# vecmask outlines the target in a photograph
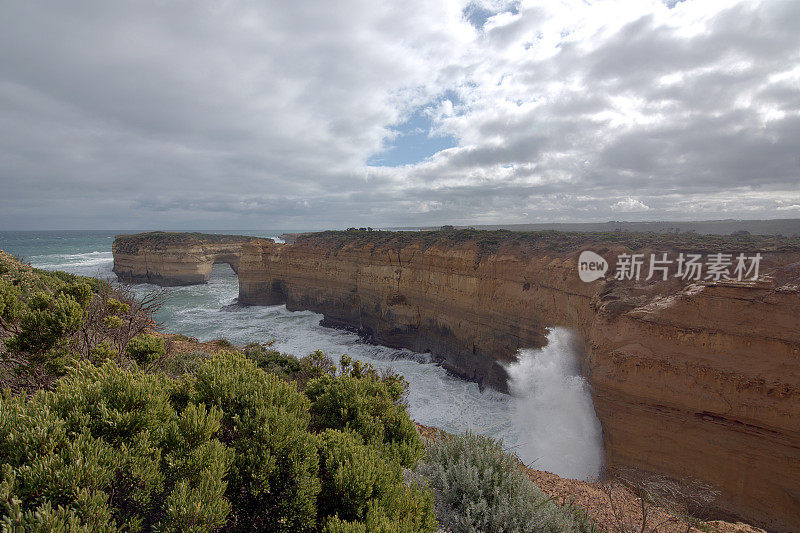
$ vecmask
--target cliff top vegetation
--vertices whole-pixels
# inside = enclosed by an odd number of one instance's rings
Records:
[[[113,247],[113,252],[126,253],[137,253],[139,246],[145,245],[149,247],[158,248],[170,245],[183,244],[233,244],[245,242],[256,239],[258,237],[240,235],[214,234],[195,232],[175,232],[153,231],[134,234],[124,234],[115,236]]]
[[[562,252],[578,251],[588,246],[617,245],[625,246],[632,250],[655,248],[663,250],[680,250],[703,253],[716,252],[800,252],[800,237],[770,236],[754,235],[744,232],[728,235],[715,235],[692,233],[612,232],[516,231],[505,230],[443,229],[432,231],[389,231],[351,228],[343,231],[327,231],[298,235],[296,243],[326,244],[341,247],[350,244],[368,244],[397,247],[420,243],[423,248],[438,244],[449,246],[461,244],[477,246],[482,252],[495,252],[502,246],[527,246],[532,248]]]

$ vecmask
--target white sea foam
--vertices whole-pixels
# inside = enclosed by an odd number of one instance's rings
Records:
[[[32,266],[43,269],[52,270],[65,270],[77,274],[94,276],[107,277],[112,274],[111,269],[113,265],[113,254],[109,251],[94,251],[86,253],[33,255],[29,258]]]
[[[588,384],[579,372],[578,355],[572,333],[565,328],[553,328],[548,335],[548,345],[539,350],[529,349],[520,350],[518,362],[509,365],[510,389],[515,398],[512,416],[521,438],[518,452],[520,456],[534,459],[534,467],[564,476],[581,479],[598,476],[602,463],[602,429],[595,413]]]

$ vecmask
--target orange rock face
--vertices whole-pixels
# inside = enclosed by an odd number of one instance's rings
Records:
[[[432,353],[443,357],[443,365],[456,374],[506,391],[506,374],[501,362],[510,361],[520,346],[542,346],[545,342],[545,326],[570,325],[587,335],[593,312],[589,304],[598,287],[580,282],[576,276],[575,257],[543,254],[536,256],[510,252],[483,257],[474,246],[423,248],[419,242],[400,248],[347,245],[340,249],[324,249],[304,239],[293,245],[279,245],[264,240],[245,244],[239,274],[239,303],[265,305],[285,303],[290,310],[311,310],[324,314],[327,324],[359,328],[382,344]]]
[[[657,283],[604,281],[585,283],[578,278],[577,261],[580,249],[561,251],[509,241],[484,250],[473,242],[451,243],[410,238],[399,242],[327,241],[322,238],[304,238],[289,246],[258,240],[243,245],[239,275],[241,304],[286,304],[289,309],[321,312],[329,324],[359,328],[384,344],[430,352],[442,358],[445,366],[459,375],[505,390],[505,374],[502,363],[511,359],[518,348],[542,346],[547,326],[573,327],[585,344],[584,367],[592,385],[596,411],[603,426],[607,464],[644,469],[678,478],[694,478],[713,484],[721,493],[718,503],[721,510],[774,529],[800,530],[800,270],[797,250],[763,252],[762,273],[773,276],[760,282],[687,283],[675,278]],[[629,250],[615,243],[593,242],[589,247],[608,258]]]
[[[242,244],[252,237],[160,233],[155,236],[144,234],[117,237],[114,242],[113,249],[114,260],[113,271],[121,281],[137,283],[150,283],[162,286],[192,285],[207,283],[214,263],[227,263],[234,271],[238,272]],[[226,242],[214,242],[222,238]]]
[[[731,513],[777,529],[796,530],[800,527],[800,358],[800,300],[797,287],[770,288],[736,283],[711,285],[693,285],[671,295],[654,297],[650,302],[616,317],[600,312],[591,329],[589,359],[596,411],[603,425],[608,463],[630,465],[679,478],[689,475],[710,483],[722,492],[721,507]]]

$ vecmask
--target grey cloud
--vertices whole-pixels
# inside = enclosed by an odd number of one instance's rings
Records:
[[[42,0],[9,4],[0,25],[0,229],[35,227],[186,227],[232,229],[251,227],[305,228],[525,221],[525,215],[537,220],[600,220],[617,216],[611,207],[630,197],[649,206],[648,218],[740,216],[734,210],[770,218],[778,206],[800,205],[800,91],[795,78],[772,79],[800,62],[800,3],[787,1],[740,2],[712,16],[705,32],[684,37],[656,10],[627,24],[607,38],[563,42],[551,58],[535,55],[538,31],[551,20],[547,2],[499,18],[476,33],[455,9],[452,21],[439,3],[385,4],[356,0],[345,2],[249,2],[221,3],[59,2]],[[364,164],[399,120],[445,91],[456,91],[460,100],[453,115],[434,125],[462,143],[416,165],[394,169],[370,168]],[[669,15],[698,6],[689,0],[672,6]],[[680,74],[680,81],[665,84],[661,77]],[[575,10],[596,9],[576,1]]]

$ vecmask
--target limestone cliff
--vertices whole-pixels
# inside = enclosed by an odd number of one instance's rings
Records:
[[[586,371],[592,385],[596,410],[603,427],[608,465],[630,466],[683,478],[692,477],[711,483],[721,491],[719,506],[730,513],[778,529],[800,529],[800,267],[800,248],[794,240],[636,235],[619,236],[536,235],[470,232],[375,235],[343,232],[302,236],[291,246],[261,240],[243,244],[239,275],[241,304],[286,304],[289,309],[321,312],[329,324],[359,328],[384,344],[434,353],[454,373],[505,390],[504,365],[520,347],[542,346],[548,326],[572,327],[584,342]],[[760,282],[683,282],[672,269],[666,282],[600,280],[586,284],[578,278],[577,260],[581,249],[591,249],[608,259],[613,273],[617,254],[628,252],[762,253]]]
[[[214,263],[225,263],[238,273],[242,244],[254,238],[252,237],[212,234],[151,232],[132,235],[120,235],[115,238],[112,249],[114,260],[113,271],[120,280],[137,283],[150,283],[162,286],[171,286],[201,284],[208,281]]]
[[[285,304],[289,310],[307,309],[324,314],[327,324],[356,327],[382,344],[433,353],[443,358],[443,365],[456,374],[502,390],[506,390],[506,375],[501,363],[510,361],[520,346],[542,346],[545,342],[545,325],[575,325],[586,335],[593,313],[588,303],[598,288],[580,282],[573,274],[575,257],[556,253],[534,256],[511,251],[482,258],[479,250],[470,244],[457,245],[411,243],[405,246],[344,244],[307,237],[290,246],[257,240],[244,246],[240,272],[240,304]]]
[[[595,408],[604,428],[605,447],[608,463],[629,465],[679,478],[689,475],[711,483],[722,492],[721,506],[732,514],[747,517],[767,526],[791,530],[800,528],[800,294],[796,283],[777,287],[771,284],[724,282],[710,285],[690,285],[672,294],[654,296],[631,310],[616,316],[602,306],[591,328],[588,356]]]

